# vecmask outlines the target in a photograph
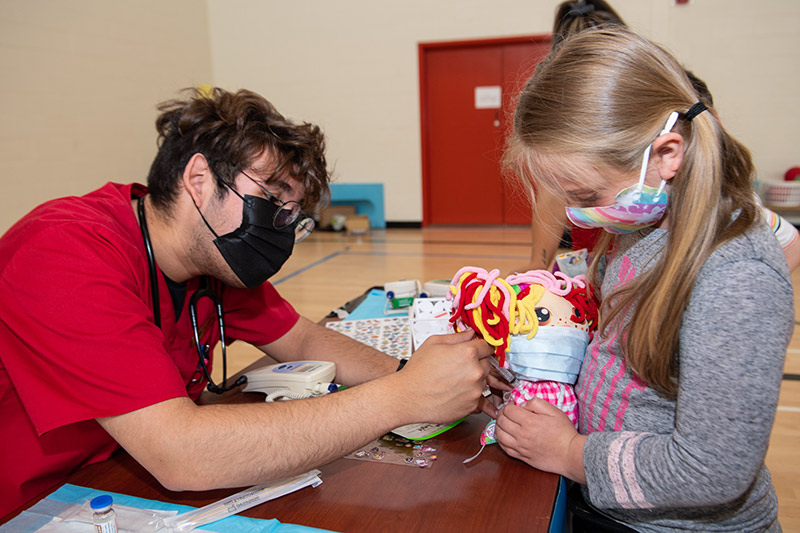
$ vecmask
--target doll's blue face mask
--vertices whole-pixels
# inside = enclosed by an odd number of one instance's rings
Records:
[[[534,337],[530,340],[524,335],[511,335],[507,357],[509,369],[513,371],[518,378],[531,381],[557,381],[563,383],[572,384],[576,382],[590,338],[590,334],[577,328],[562,326],[547,326],[538,328]]]

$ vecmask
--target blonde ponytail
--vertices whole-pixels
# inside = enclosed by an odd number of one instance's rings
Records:
[[[722,243],[743,233],[753,224],[757,213],[752,187],[753,163],[747,150],[727,134],[711,112],[703,112],[688,122],[684,114],[698,98],[682,67],[673,57],[656,45],[624,29],[589,30],[572,37],[539,66],[520,97],[513,131],[504,160],[507,169],[534,189],[543,187],[564,198],[564,179],[589,186],[580,169],[611,170],[634,173],[646,146],[654,140],[667,117],[673,110],[683,113],[674,129],[685,138],[683,165],[672,180],[668,206],[670,226],[663,253],[651,268],[611,294],[602,294],[600,329],[603,333],[610,324],[621,322],[632,307],[636,306],[624,336],[625,356],[630,367],[649,384],[670,394],[677,393],[677,359],[681,322],[698,274],[709,255]],[[613,246],[614,238],[609,235],[598,243],[597,251]],[[593,263],[590,279],[597,280],[597,262]]]

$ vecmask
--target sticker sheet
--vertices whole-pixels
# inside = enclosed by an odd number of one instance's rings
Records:
[[[437,451],[442,443],[438,441],[427,441],[423,443],[413,442],[398,436],[388,434],[345,456],[345,458],[366,461],[378,462],[424,468],[430,468],[437,458]]]
[[[401,359],[405,359],[411,356],[412,348],[409,317],[398,317],[396,318],[384,318],[342,321],[331,322],[327,323],[327,327],[363,343],[391,356]]]

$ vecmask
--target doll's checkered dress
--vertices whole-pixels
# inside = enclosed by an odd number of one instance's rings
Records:
[[[520,405],[533,398],[541,398],[556,406],[568,416],[573,425],[577,428],[578,420],[578,408],[577,399],[572,385],[554,381],[521,381],[509,394],[515,405]],[[504,400],[509,401],[508,396]]]

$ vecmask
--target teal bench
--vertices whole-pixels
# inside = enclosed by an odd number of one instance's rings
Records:
[[[384,209],[384,199],[383,184],[379,183],[330,183],[331,199],[331,205],[340,205],[344,204],[355,205],[357,214],[362,214],[369,217],[371,228],[386,228],[386,223]]]

